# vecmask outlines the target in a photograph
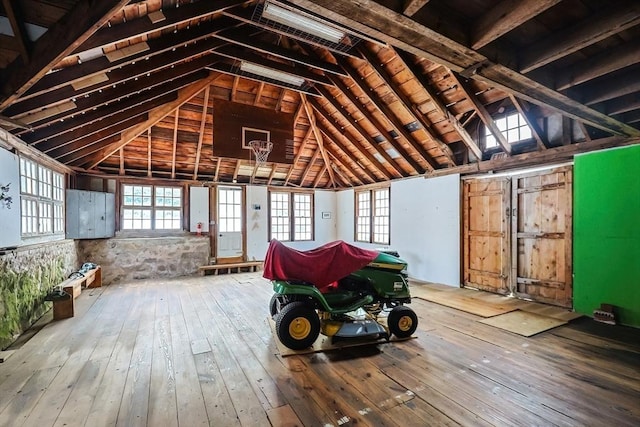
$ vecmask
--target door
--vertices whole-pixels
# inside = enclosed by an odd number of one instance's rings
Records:
[[[507,177],[465,180],[463,184],[463,285],[501,294],[511,293],[518,297],[565,307],[572,307],[572,168],[568,166],[549,170],[520,174]]]
[[[510,182],[509,178],[493,178],[489,179],[473,179],[465,180],[463,184],[463,270],[463,285],[501,294],[509,293],[509,277],[511,266],[510,261],[511,251],[510,247],[509,218]]]
[[[217,263],[234,262],[242,261],[244,258],[244,235],[243,231],[244,215],[244,200],[242,187],[231,187],[219,186],[217,189],[216,206],[217,218],[216,253]]]
[[[547,171],[513,177],[512,208],[512,239],[514,243],[512,250],[513,265],[512,270],[512,285],[517,296],[565,307],[572,307],[572,173],[571,166]]]

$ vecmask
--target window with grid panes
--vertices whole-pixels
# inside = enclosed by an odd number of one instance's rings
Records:
[[[21,234],[26,237],[53,234],[64,234],[64,176],[49,169],[31,160],[24,158],[20,158],[21,226]]]
[[[121,227],[124,230],[178,230],[182,228],[182,187],[172,187],[145,185],[134,185],[124,184],[123,189]]]
[[[532,137],[532,133],[530,128],[520,113],[514,113],[495,119],[494,121],[497,127],[505,137],[508,143],[513,143],[533,138]],[[489,128],[485,126],[485,148],[497,147],[498,143],[496,139],[489,129]]]
[[[270,219],[271,229],[270,238],[282,241],[301,241],[313,239],[313,194],[309,193],[287,192],[275,192],[270,192]]]
[[[356,220],[355,241],[382,244],[390,244],[390,188],[383,188],[364,191],[356,193]]]

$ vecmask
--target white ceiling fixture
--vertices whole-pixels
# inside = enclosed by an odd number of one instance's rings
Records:
[[[266,2],[261,16],[264,18],[326,40],[339,45],[346,36],[346,33],[336,28],[311,17],[304,15],[298,11],[292,10],[270,2]]]
[[[296,87],[300,87],[304,84],[305,80],[304,78],[280,71],[248,62],[243,61],[240,66],[240,70],[247,73],[288,84]]]

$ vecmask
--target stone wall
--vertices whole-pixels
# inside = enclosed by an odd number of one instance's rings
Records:
[[[50,308],[50,303],[43,301],[44,297],[52,288],[60,283],[72,272],[79,268],[76,243],[71,239],[28,246],[0,254],[0,349],[6,348],[10,344],[37,319]]]
[[[186,235],[180,236],[145,238],[138,237],[132,238],[117,237],[112,239],[84,240],[79,240],[79,256],[83,262],[93,262],[101,265],[104,284],[142,279],[175,277],[193,274],[197,272],[199,266],[208,264],[210,248],[209,239],[203,236]]]

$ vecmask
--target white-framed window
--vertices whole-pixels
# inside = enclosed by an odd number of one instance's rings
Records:
[[[29,159],[21,157],[20,161],[21,223],[21,235],[25,237],[58,234],[63,234],[65,230],[64,205],[64,193],[65,189],[64,176]]]
[[[270,224],[270,239],[276,239],[282,241],[308,241],[313,240],[314,230],[313,226],[314,222],[313,213],[313,193],[293,192],[272,191],[269,193],[270,199],[269,210]]]
[[[502,117],[496,118],[494,121],[497,127],[505,137],[508,143],[514,143],[532,138],[532,131],[522,115],[516,112]],[[485,126],[485,148],[490,148],[498,146],[498,142],[487,126]]]
[[[182,226],[182,188],[178,187],[130,184],[123,184],[122,191],[121,230],[180,230]]]
[[[382,244],[386,245],[390,243],[390,190],[389,187],[356,192],[355,197],[355,210],[356,214],[355,233],[355,241],[364,242]]]

